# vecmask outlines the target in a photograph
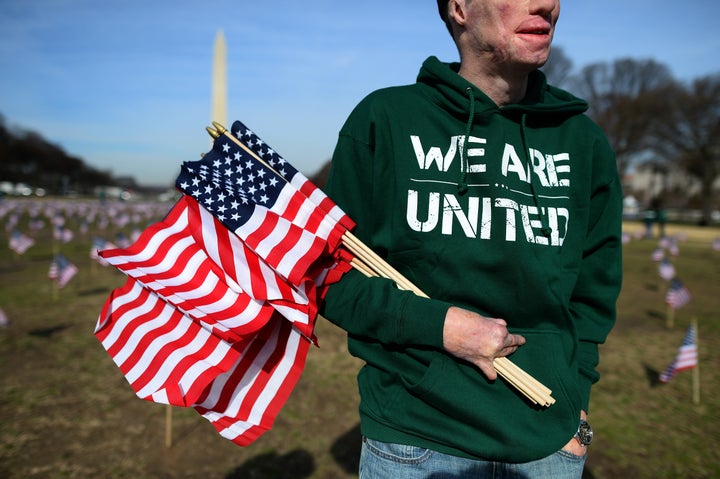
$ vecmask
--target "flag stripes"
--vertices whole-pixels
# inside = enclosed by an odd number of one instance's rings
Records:
[[[312,320],[318,310],[308,301],[306,289],[291,287],[255,254],[190,197],[184,196],[175,206],[164,220],[146,229],[132,246],[125,250],[104,250],[100,254],[105,260],[154,291],[194,318],[212,322],[223,332],[232,335],[235,339],[258,330],[272,316],[273,308],[281,310],[290,321],[296,322],[305,335],[311,335]]]
[[[286,321],[280,317],[276,317],[268,323],[264,330],[254,337],[233,369],[218,377],[208,391],[208,395],[196,405],[196,410],[209,420],[222,436],[242,446],[250,444],[261,434],[267,430],[292,391],[303,370],[310,342]]]
[[[167,403],[179,406],[191,406],[217,374],[228,370],[237,358],[238,352],[219,336],[211,334],[207,326],[190,318],[133,279],[129,277],[124,286],[115,290],[108,299],[98,320],[95,335],[123,373],[139,398],[156,401],[164,396]]]
[[[682,343],[674,360],[660,376],[660,381],[664,383],[668,382],[676,373],[696,367],[698,363],[697,344],[697,332],[696,327],[693,323],[688,329]]]

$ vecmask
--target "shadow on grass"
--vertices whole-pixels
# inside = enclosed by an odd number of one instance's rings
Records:
[[[63,331],[67,329],[72,325],[68,324],[61,324],[59,325],[53,326],[45,328],[40,328],[29,331],[30,336],[48,339],[55,335],[55,334]]]
[[[301,479],[309,477],[315,471],[315,465],[313,457],[308,451],[302,450],[296,450],[280,456],[275,452],[271,452],[259,455],[249,460],[226,475],[224,479],[270,478],[275,479]]]
[[[660,372],[646,364],[643,364],[648,381],[651,388],[658,386],[662,384],[660,380]]]
[[[596,479],[596,477],[588,467],[586,466],[583,471],[582,475],[582,479]]]
[[[331,454],[335,460],[345,472],[352,474],[358,472],[360,454],[361,450],[361,441],[362,441],[359,422],[357,425],[338,438],[331,447]]]
[[[666,313],[655,310],[646,310],[646,314],[649,318],[656,319],[660,319],[664,321],[666,320]]]
[[[109,293],[112,289],[108,287],[96,287],[98,288],[87,289],[80,291],[78,291],[77,295],[80,296],[91,296],[103,293]]]

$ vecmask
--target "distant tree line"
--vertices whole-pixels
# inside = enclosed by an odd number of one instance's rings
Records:
[[[26,184],[34,188],[42,188],[49,194],[64,194],[71,192],[82,194],[91,194],[96,186],[116,186],[117,182],[109,172],[97,170],[87,165],[82,159],[68,155],[61,147],[50,143],[38,133],[8,127],[4,117],[0,114],[0,181]]]
[[[613,61],[590,64],[575,72],[570,61],[560,48],[554,48],[549,61],[543,69],[551,83],[559,86],[588,101],[590,108],[588,113],[604,130],[616,153],[619,172],[623,178],[632,165],[645,164],[665,173],[671,165],[698,181],[701,186],[700,197],[694,199],[702,211],[702,223],[710,224],[712,210],[718,207],[717,192],[712,189],[720,174],[720,72],[698,78],[690,82],[681,82],[675,79],[667,66],[650,59],[641,60],[625,58]],[[683,197],[683,192],[676,192],[678,197]]]

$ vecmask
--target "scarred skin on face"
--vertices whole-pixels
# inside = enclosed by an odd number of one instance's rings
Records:
[[[454,24],[454,35],[461,58],[461,75],[492,94],[496,88],[504,88],[509,91],[498,93],[497,101],[503,103],[522,98],[528,73],[540,67],[547,61],[560,11],[560,0],[452,0],[449,5],[449,14]]]

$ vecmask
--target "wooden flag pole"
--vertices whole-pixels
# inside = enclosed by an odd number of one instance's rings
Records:
[[[343,235],[342,240],[345,247],[357,256],[358,260],[352,261],[351,265],[367,276],[379,276],[393,280],[402,289],[410,291],[423,297],[429,297],[358,239],[351,232],[347,231]],[[555,400],[551,395],[552,391],[516,365],[506,357],[499,357],[494,360],[493,365],[499,375],[519,391],[528,399],[535,404],[547,407],[554,404]],[[220,123],[213,121],[213,127],[206,127],[207,132],[215,139],[222,135],[227,137],[255,159],[269,169],[277,176],[287,182],[287,180],[255,153],[234,136]]]
[[[694,366],[692,374],[693,394],[693,402],[696,406],[700,404],[700,370],[699,363],[700,365],[699,356],[699,334],[697,321],[696,317],[692,319],[692,324],[695,330],[695,343],[697,358],[695,368]]]
[[[666,327],[671,330],[674,326],[675,313],[675,309],[670,305],[669,304],[667,308],[666,321]]]
[[[172,448],[172,407],[169,403],[167,406],[166,404],[165,425],[165,444],[166,448]]]

